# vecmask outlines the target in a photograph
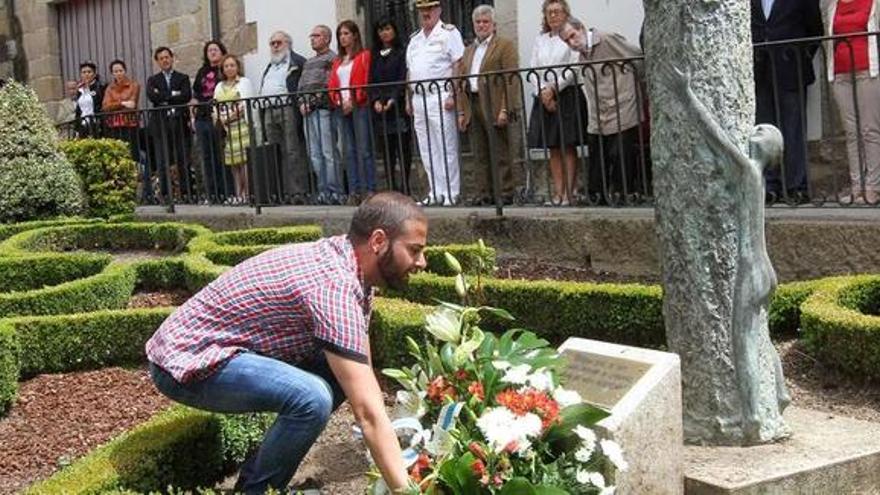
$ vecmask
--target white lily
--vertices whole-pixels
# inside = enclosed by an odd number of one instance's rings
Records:
[[[461,322],[459,314],[457,311],[444,307],[439,307],[426,317],[426,330],[439,340],[458,344],[461,338]]]
[[[401,390],[396,392],[396,404],[394,408],[393,417],[397,418],[414,417],[418,419],[422,418],[426,412],[426,405],[424,399],[427,393],[423,392],[416,393],[404,390]]]

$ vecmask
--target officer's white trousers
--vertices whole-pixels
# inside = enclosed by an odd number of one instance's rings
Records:
[[[431,204],[451,204],[460,195],[459,155],[458,157],[459,143],[455,109],[448,111],[442,108],[448,94],[441,94],[439,100],[437,93],[427,93],[424,101],[421,95],[414,95],[412,100],[414,124],[421,160],[427,176],[430,190],[429,194]]]

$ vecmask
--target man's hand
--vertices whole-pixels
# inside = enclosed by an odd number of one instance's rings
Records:
[[[342,110],[344,115],[348,115],[352,113],[353,109],[353,105],[351,101],[352,100],[344,100],[342,104]]]
[[[455,99],[451,96],[447,97],[444,103],[444,107],[446,111],[450,111],[454,109],[455,107]]]
[[[496,119],[496,127],[503,128],[507,126],[509,122],[509,117],[507,109],[502,109],[499,113]]]
[[[408,116],[412,116],[413,114],[413,107],[411,101],[407,99],[405,107],[405,111]]]
[[[467,124],[466,119],[464,115],[459,115],[458,118],[458,128],[460,132],[465,132],[467,129]]]
[[[667,62],[661,62],[658,67],[658,71],[661,79],[665,81],[671,91],[680,94],[685,94],[690,88],[690,74],[681,71],[671,63]]]
[[[384,480],[392,491],[407,487],[408,477],[404,465],[398,440],[384,406],[383,395],[370,365],[354,361],[325,350],[326,358],[330,367],[347,397],[355,417],[361,428],[366,443],[374,460],[382,473]]]
[[[309,107],[306,103],[301,103],[299,107],[299,112],[300,110],[301,115],[306,116],[309,112]]]

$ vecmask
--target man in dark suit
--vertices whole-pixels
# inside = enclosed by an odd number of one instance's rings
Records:
[[[479,204],[512,203],[515,191],[513,168],[516,146],[511,146],[511,139],[518,126],[509,124],[518,118],[520,88],[515,78],[485,76],[462,79],[458,99],[458,125],[461,132],[469,132],[475,157],[472,161],[462,163],[463,194],[469,202]],[[496,34],[495,9],[488,5],[480,5],[471,13],[476,37],[473,43],[465,49],[459,69],[458,76],[475,76],[486,73],[518,69],[518,58],[516,49],[512,41]],[[499,190],[494,192],[496,177]]]
[[[150,136],[152,141],[154,170],[158,173],[161,193],[167,202],[169,191],[168,176],[172,175],[172,182],[175,175],[181,189],[181,195],[186,196],[194,193],[191,186],[190,164],[191,132],[189,126],[188,109],[180,106],[188,104],[192,96],[190,77],[173,69],[174,55],[171,49],[163,46],[156,49],[154,53],[154,60],[161,71],[148,78],[146,88],[147,96],[155,109],[164,109],[151,111],[149,117]],[[177,173],[169,175],[171,165],[176,165]]]
[[[264,109],[261,113],[261,121],[258,130],[261,136],[258,142],[280,145],[284,192],[290,202],[301,205],[309,191],[309,175],[302,116],[291,94],[296,93],[306,59],[292,50],[292,38],[286,32],[278,31],[270,36],[271,59],[263,73],[260,86],[260,96],[265,97],[261,104]]]
[[[775,47],[759,47],[755,49],[754,62],[754,73],[756,97],[756,123],[769,123],[781,128],[785,142],[785,154],[782,170],[768,171],[766,176],[767,192],[778,197],[783,194],[787,195],[789,200],[805,200],[807,191],[807,173],[804,116],[806,101],[806,87],[815,81],[812,59],[818,47],[818,42],[808,44],[801,43]],[[754,43],[767,42],[821,36],[823,32],[819,0],[751,0],[751,28]]]

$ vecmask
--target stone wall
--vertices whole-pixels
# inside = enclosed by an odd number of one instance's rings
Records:
[[[221,34],[222,40],[231,54],[241,55],[256,51],[258,47],[257,27],[255,22],[247,23],[245,16],[245,0],[220,0],[218,3]]]
[[[22,37],[21,46],[21,55],[24,61],[23,70],[24,74],[17,74],[20,78],[24,77],[37,94],[41,101],[45,102],[50,116],[58,115],[58,103],[63,97],[63,85],[61,67],[60,42],[57,27],[56,12],[50,0],[13,0],[15,17],[21,28]]]

